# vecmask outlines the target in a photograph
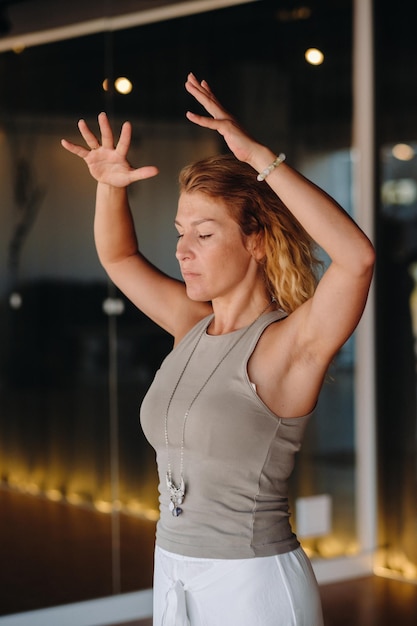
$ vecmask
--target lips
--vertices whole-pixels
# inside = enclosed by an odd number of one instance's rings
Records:
[[[198,274],[193,272],[187,271],[182,271],[182,275],[184,280],[187,281],[187,280],[191,280],[198,277],[200,275]]]

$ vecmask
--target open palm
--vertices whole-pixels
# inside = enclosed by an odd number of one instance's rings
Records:
[[[99,182],[118,187],[125,187],[136,181],[152,177],[158,174],[158,169],[154,166],[146,166],[134,169],[126,158],[130,147],[132,130],[130,122],[125,122],[122,127],[118,142],[114,146],[114,139],[108,118],[105,113],[99,113],[98,120],[101,136],[101,145],[84,120],[79,120],[78,127],[80,132],[88,147],[75,144],[64,139],[60,142],[65,149],[85,160],[94,179]]]

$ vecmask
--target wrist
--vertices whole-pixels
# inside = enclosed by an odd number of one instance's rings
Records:
[[[249,164],[255,169],[258,174],[266,168],[277,158],[277,154],[270,149],[264,146],[260,146],[252,155]]]
[[[97,191],[103,195],[112,196],[118,196],[123,195],[127,193],[127,186],[118,186],[110,184],[105,182],[99,181],[97,184]]]
[[[108,206],[117,207],[121,205],[125,205],[127,201],[127,188],[114,186],[107,183],[102,182],[98,182],[97,186],[96,197],[98,202]]]
[[[257,181],[260,182],[264,181],[269,175],[286,160],[286,156],[284,153],[280,153],[270,164],[259,173],[257,177]]]

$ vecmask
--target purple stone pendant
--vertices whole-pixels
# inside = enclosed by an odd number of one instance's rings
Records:
[[[183,510],[180,506],[183,502],[185,495],[185,486],[183,478],[181,478],[181,482],[179,488],[174,484],[167,473],[166,478],[167,486],[170,497],[169,509],[174,517],[178,517],[182,514]]]

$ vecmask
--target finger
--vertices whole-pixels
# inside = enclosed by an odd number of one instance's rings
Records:
[[[130,174],[130,178],[131,182],[142,180],[156,176],[159,172],[158,168],[154,166],[146,166],[132,170]]]
[[[197,95],[206,96],[206,97],[212,92],[203,85],[204,80],[200,83],[197,79],[194,74],[190,73],[187,77],[187,80],[185,85],[188,92],[191,93],[195,98]]]
[[[114,139],[112,130],[107,116],[105,112],[101,112],[98,116],[98,121],[100,129],[102,142],[102,147],[109,149],[114,149]]]
[[[192,71],[187,76],[187,81],[191,82],[193,84],[198,87],[199,85],[200,87],[200,83]]]
[[[205,88],[206,90],[212,94],[213,93],[209,85],[206,80],[203,79],[201,82],[201,86]]]
[[[118,141],[116,147],[117,152],[123,156],[126,157],[130,147],[132,132],[132,128],[130,122],[125,122],[122,126],[120,136]]]
[[[186,111],[186,116],[190,121],[200,126],[214,130],[219,130],[219,120],[217,120],[213,117],[210,118],[196,114],[190,111]]]
[[[97,149],[100,145],[98,140],[94,134],[90,129],[84,119],[80,119],[78,123],[78,127],[81,134],[83,138],[91,150],[92,149]]]
[[[193,73],[190,73],[188,77],[187,77],[194,86],[198,89],[203,92],[207,92],[210,94],[214,96],[212,91],[208,83],[205,79],[198,81],[198,80]]]
[[[74,144],[64,139],[61,140],[61,145],[68,151],[82,158],[86,158],[90,152],[89,150],[82,146]]]
[[[185,85],[186,89],[207,111],[213,118],[224,118],[233,119],[231,115],[225,110],[211,91],[206,81],[198,82],[194,75],[189,74]]]

